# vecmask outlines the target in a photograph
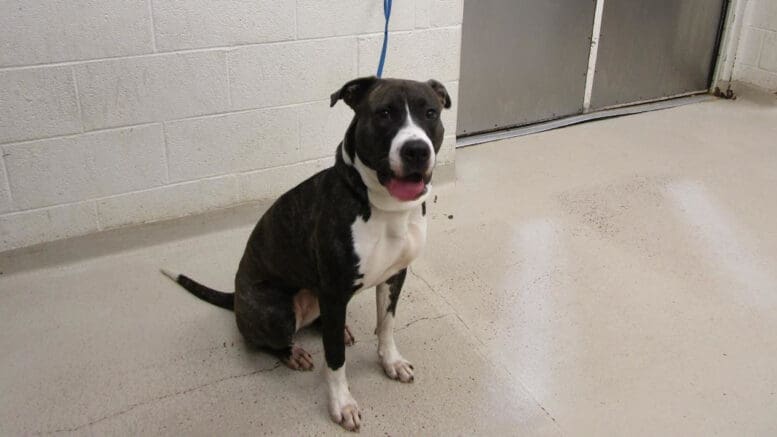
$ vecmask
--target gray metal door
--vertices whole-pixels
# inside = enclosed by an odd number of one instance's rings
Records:
[[[591,35],[595,8],[594,0],[464,0],[457,136],[500,129],[580,113],[582,109]]]
[[[707,90],[717,47],[718,34],[725,0],[605,0],[591,102],[591,108],[595,109]]]

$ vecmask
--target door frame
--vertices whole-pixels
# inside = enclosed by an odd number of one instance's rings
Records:
[[[734,64],[741,37],[745,11],[747,4],[749,0],[727,0],[727,7],[726,15],[723,21],[719,41],[719,45],[717,57],[711,79],[711,89],[718,88],[722,90],[727,90],[732,81]]]

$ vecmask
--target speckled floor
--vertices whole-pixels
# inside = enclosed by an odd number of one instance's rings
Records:
[[[364,435],[777,435],[777,113],[777,97],[751,94],[734,101],[716,101],[589,124],[458,150],[457,183],[436,187],[428,249],[414,266],[398,309],[398,346],[416,367],[416,382],[408,386],[386,379],[377,362],[373,295],[364,292],[351,303],[348,318],[358,342],[347,353],[350,388],[363,410]],[[156,272],[160,265],[187,272],[206,283],[228,290],[248,232],[263,208],[249,205],[225,212],[68,241],[0,255],[0,435],[63,433],[102,435],[299,435],[344,433],[328,420],[321,374],[324,361],[318,336],[306,333],[301,343],[313,352],[318,371],[300,374],[279,366],[274,358],[245,350],[231,314],[198,301]]]

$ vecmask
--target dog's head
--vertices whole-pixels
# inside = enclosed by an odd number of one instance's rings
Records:
[[[443,139],[444,129],[440,119],[441,110],[450,108],[451,100],[444,86],[434,79],[425,82],[367,77],[350,81],[330,96],[332,107],[340,98],[353,109],[355,114],[342,148],[343,160],[356,168],[372,196],[400,202],[409,202],[417,200],[427,193],[437,155]]]

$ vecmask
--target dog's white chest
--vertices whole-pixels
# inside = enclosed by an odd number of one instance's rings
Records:
[[[359,216],[352,226],[355,252],[359,258],[359,272],[364,276],[355,282],[363,284],[360,289],[370,288],[382,283],[402,269],[408,266],[420,253],[426,242],[426,218],[422,213],[422,208],[419,204],[419,207],[409,211],[384,211],[374,208],[369,219],[366,222]]]

